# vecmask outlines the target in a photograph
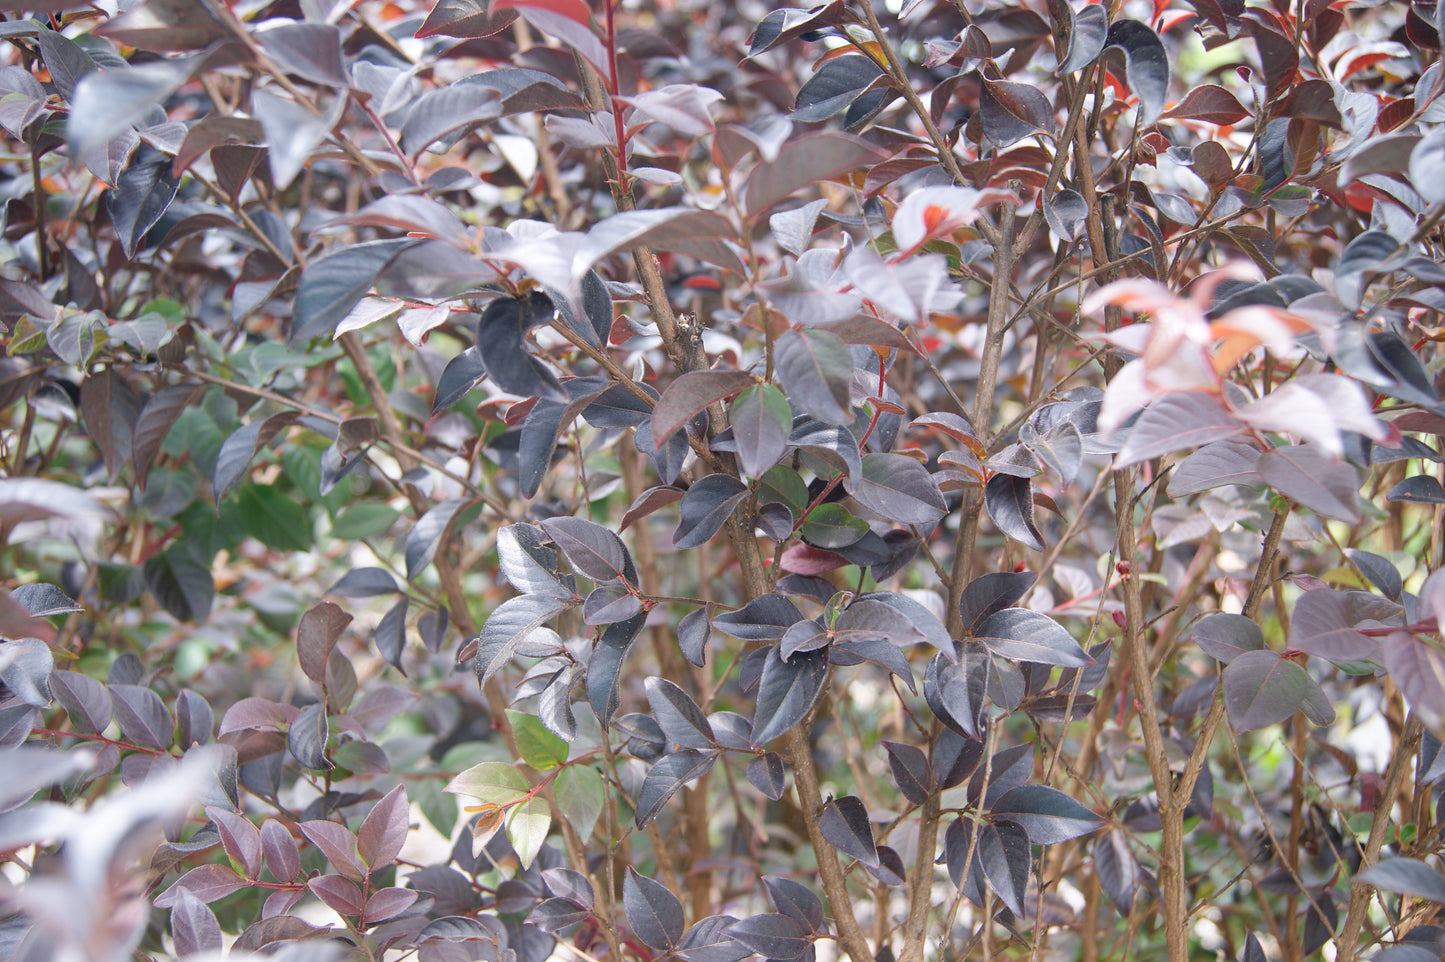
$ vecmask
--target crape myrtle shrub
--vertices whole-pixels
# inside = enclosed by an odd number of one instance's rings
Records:
[[[642,960],[1068,958],[1439,958],[1445,677],[1439,359],[1445,159],[1441,5],[1356,2],[836,2],[801,10],[747,2],[164,0],[87,3],[3,4],[0,517],[6,595],[0,599],[0,958],[92,960],[259,953],[294,959]]]

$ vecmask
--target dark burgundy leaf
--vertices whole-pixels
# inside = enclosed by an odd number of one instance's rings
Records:
[[[1296,82],[1299,64],[1299,50],[1292,37],[1286,35],[1263,17],[1249,16],[1242,19],[1245,29],[1254,39],[1264,72],[1268,98],[1272,101]],[[1260,11],[1252,11],[1255,15]]]
[[[355,882],[340,875],[324,875],[306,880],[308,890],[330,908],[342,916],[360,917],[364,911],[364,902],[361,890]]]
[[[227,854],[234,864],[240,865],[250,878],[255,878],[261,867],[263,848],[261,835],[253,824],[241,815],[223,808],[209,807],[205,812],[215,826]]]
[[[1030,839],[1023,828],[1005,819],[980,825],[974,865],[981,867],[994,892],[1015,915],[1021,918],[1024,913],[1024,899],[1033,859],[1030,847]]]
[[[1063,189],[1044,203],[1045,218],[1050,228],[1056,236],[1063,240],[1070,241],[1077,239],[1087,217],[1087,203],[1079,193],[1070,189]],[[1086,9],[1102,9],[1098,4],[1091,4]]]
[[[961,815],[953,820],[945,831],[943,852],[939,859],[946,867],[955,886],[963,888],[965,880],[971,875],[970,866],[966,861],[972,835],[972,825],[968,817]],[[974,863],[977,864],[976,845]]]
[[[1410,183],[1431,204],[1445,202],[1445,170],[1445,138],[1437,128],[1422,139],[1411,153],[1409,164]]]
[[[642,828],[655,817],[661,809],[684,784],[707,773],[712,767],[719,753],[715,750],[684,749],[660,758],[649,770],[637,795],[635,818],[637,827]]]
[[[821,691],[828,672],[828,659],[825,651],[798,653],[786,661],[781,659],[776,648],[770,648],[761,675],[751,738],[754,745],[761,746],[780,736],[804,719]]]
[[[751,759],[745,767],[745,775],[749,783],[767,798],[776,801],[781,799],[786,789],[785,772],[781,758],[775,752],[766,752]]]
[[[377,567],[364,567],[351,570],[325,592],[347,598],[363,598],[396,593],[399,588],[393,576],[385,569]]]
[[[985,767],[977,768],[968,786],[968,796],[971,803],[978,803],[980,794],[983,794],[983,805],[990,808],[1001,796],[1014,789],[1024,786],[1032,776],[1034,764],[1034,745],[1023,744],[995,753],[986,768],[989,778],[986,793],[983,784]]]
[[[406,537],[404,549],[407,579],[413,579],[430,565],[443,537],[459,513],[472,502],[464,499],[449,499],[430,508],[416,523]]]
[[[949,657],[941,653],[931,660],[925,672],[924,681],[925,700],[937,718],[952,730],[971,738],[978,736],[980,720],[983,710],[988,667],[988,656],[982,646],[975,645],[965,651],[963,659]]]
[[[1360,517],[1356,496],[1361,482],[1355,468],[1346,463],[1336,460],[1323,450],[1309,445],[1293,445],[1274,449],[1259,456],[1254,467],[1260,478],[1280,493],[1322,516],[1342,521],[1357,522]]]
[[[1250,731],[1283,721],[1297,710],[1304,710],[1318,725],[1334,719],[1334,712],[1328,699],[1303,667],[1272,650],[1242,652],[1225,668],[1222,679],[1225,704],[1231,726],[1239,731]]]
[[[960,605],[960,618],[966,632],[973,633],[984,620],[998,611],[1015,606],[1032,588],[1037,580],[1037,574],[1030,572],[992,572],[973,580],[964,589]]]
[[[1382,644],[1385,666],[1412,709],[1434,723],[1445,717],[1445,652],[1409,632],[1397,631],[1384,638]]]
[[[1379,642],[1355,629],[1358,618],[1352,610],[1349,594],[1326,588],[1317,588],[1303,593],[1297,601],[1290,619],[1288,648],[1336,661],[1359,661],[1377,657],[1380,653]]]
[[[679,748],[715,748],[715,737],[706,716],[689,695],[676,685],[653,675],[645,680],[644,685],[654,716],[665,735]]]
[[[406,639],[406,620],[409,607],[409,598],[403,597],[387,611],[378,624],[374,636],[374,642],[379,654],[395,668],[405,674],[401,662]]]
[[[876,846],[866,807],[857,796],[845,796],[825,804],[819,823],[819,829],[824,838],[838,850],[855,858],[867,865],[877,866],[878,862]]]
[[[779,462],[785,452],[793,421],[791,409],[785,396],[771,384],[749,386],[734,400],[729,409],[729,420],[737,446],[737,453],[745,474],[755,479]]]
[[[826,934],[827,929],[821,900],[810,888],[794,880],[776,876],[763,876],[762,881],[779,913],[792,917],[814,934]]]
[[[1426,504],[1445,504],[1445,489],[1435,477],[1428,475],[1417,475],[1406,478],[1390,489],[1386,496],[1387,500]]]
[[[1047,97],[1035,87],[1020,83],[991,80],[983,78],[980,90],[980,117],[985,137],[998,147],[1006,147],[1037,132],[1052,133],[1054,126],[1053,111]]]
[[[1142,880],[1143,874],[1138,862],[1129,847],[1126,834],[1117,828],[1111,828],[1096,839],[1094,846],[1094,866],[1102,887],[1122,916],[1128,917],[1132,909],[1135,895]]]
[[[853,378],[854,362],[848,346],[834,334],[814,328],[800,332],[790,330],[775,341],[775,360],[779,377],[793,405],[802,411],[831,424],[846,425],[853,421],[850,405],[850,386]]]
[[[888,846],[882,845],[877,846],[878,866],[864,866],[874,878],[886,885],[893,886],[902,886],[907,883],[906,870],[901,857],[896,850]]]
[[[932,525],[941,519],[947,508],[936,482],[925,467],[912,458],[899,454],[873,453],[862,456],[859,477],[851,487],[854,497],[862,504],[891,521],[900,524]]]
[[[954,645],[946,629],[935,614],[921,603],[906,595],[887,591],[875,591],[860,595],[855,603],[869,602],[885,605],[908,620],[912,634],[917,634],[947,656],[954,654]],[[899,640],[908,640],[906,635]]]
[[[480,684],[484,684],[507,664],[534,632],[557,615],[568,606],[564,601],[539,595],[523,595],[509,599],[492,611],[477,638],[477,648],[474,666]]]
[[[659,448],[675,432],[710,405],[755,384],[756,380],[752,375],[742,371],[707,370],[684,373],[664,389],[652,412],[652,434],[654,445]]]
[[[189,689],[184,689],[178,694],[176,702],[177,744],[188,750],[194,744],[206,744],[212,739],[214,725],[214,715],[210,705],[201,695]]]
[[[1234,125],[1250,115],[1229,90],[1216,84],[1202,84],[1191,89],[1180,102],[1162,114],[1160,119],[1185,119],[1201,121],[1218,125]]]
[[[532,327],[550,320],[555,310],[550,298],[535,289],[522,299],[504,296],[496,298],[489,303],[479,319],[477,329],[477,347],[490,378],[502,390],[525,397],[540,395],[561,397],[563,392],[555,377],[526,348],[524,333]]]
[[[24,609],[31,617],[44,618],[56,615],[83,612],[83,608],[79,606],[59,588],[47,583],[38,582],[19,586],[10,592],[10,599]]]
[[[1025,785],[1008,791],[990,805],[990,814],[994,819],[1002,818],[1018,823],[1028,835],[1028,840],[1034,844],[1053,844],[1091,833],[1103,823],[1103,819],[1077,801],[1056,789],[1041,785]]]
[[[82,733],[95,734],[104,732],[112,720],[113,709],[111,698],[105,685],[80,672],[59,671],[51,673],[48,680],[51,693],[64,708],[73,729]]]
[[[624,531],[638,521],[659,510],[681,500],[685,491],[668,485],[659,485],[648,489],[638,496],[623,515],[619,531]]]
[[[156,897],[153,903],[156,908],[168,909],[177,903],[182,889],[188,891],[203,902],[210,903],[247,886],[248,882],[227,866],[216,864],[206,864],[190,870],[162,894]]]
[[[518,453],[521,492],[527,498],[535,496],[547,471],[551,466],[558,438],[568,409],[562,402],[544,397],[537,401],[523,422]]]
[[[170,747],[174,734],[173,719],[158,695],[150,689],[136,685],[114,684],[108,687],[113,700],[116,719],[124,735],[134,743],[158,750],[165,750]]]
[[[1261,650],[1265,647],[1262,631],[1254,621],[1239,614],[1227,613],[1214,613],[1204,617],[1194,625],[1191,634],[1195,642],[1209,655],[1226,665],[1243,652]]]
[[[949,728],[941,732],[933,747],[932,761],[935,778],[935,787],[941,790],[954,787],[960,784],[972,774],[983,757],[983,742],[968,738]]]
[[[802,188],[840,176],[859,167],[885,159],[879,149],[857,137],[838,131],[815,131],[802,134],[784,144],[773,159],[760,161],[749,174],[743,197],[743,205],[750,217],[755,219],[764,213],[774,204]]]
[[[327,23],[293,21],[277,24],[274,20],[268,28],[258,31],[255,35],[266,55],[285,71],[322,86],[346,88],[351,83],[343,60],[341,31],[337,26]]]
[[[37,638],[29,637],[10,641],[0,639],[0,683],[9,689],[9,695],[32,707],[43,708],[50,700],[48,680],[54,669],[54,657],[47,643]],[[167,731],[167,745],[170,739]]]
[[[449,361],[438,380],[432,406],[432,413],[439,413],[460,401],[486,375],[486,367],[482,359],[480,351],[473,345],[468,347]]]
[[[1226,440],[1207,445],[1178,463],[1170,474],[1168,489],[1171,496],[1182,497],[1216,487],[1232,484],[1256,486],[1264,483],[1254,469],[1260,453],[1259,449],[1248,442]]]
[[[882,745],[888,753],[890,768],[900,791],[909,802],[915,805],[923,804],[932,790],[934,782],[932,769],[924,752],[914,746],[886,741],[882,741]]]
[[[775,593],[770,593],[753,600],[740,609],[722,614],[713,619],[713,626],[726,634],[744,641],[776,641],[781,639],[788,628],[802,620],[804,616],[793,603],[783,596]]]
[[[408,833],[409,823],[407,795],[404,784],[391,789],[368,813],[357,833],[358,854],[369,870],[375,872],[393,863],[400,851]]]
[[[285,411],[249,423],[234,431],[222,444],[216,462],[213,478],[214,497],[217,503],[244,477],[251,461],[259,450],[297,420],[299,412]]]
[[[1108,28],[1108,12],[1101,4],[1087,4],[1075,12],[1065,3],[1060,3],[1058,7],[1068,11],[1070,24],[1066,51],[1059,59],[1056,75],[1060,76],[1076,72],[1094,61],[1104,49]]]
[[[1364,575],[1391,600],[1398,601],[1403,588],[1403,581],[1399,572],[1394,563],[1379,555],[1359,549],[1347,549],[1346,553]]]
[[[517,11],[513,9],[502,9],[492,12],[490,0],[439,0],[415,34],[419,38],[434,36],[443,36],[467,39],[478,39],[493,36],[510,26],[517,18]]]
[[[845,54],[822,63],[799,91],[794,108],[793,119],[800,123],[811,123],[828,119],[847,108],[884,74],[872,57],[859,54]]]
[[[853,434],[845,427],[824,424],[809,418],[796,427],[789,439],[789,443],[824,461],[828,467],[849,479],[858,477],[861,473],[861,459],[857,441]]]
[[[347,878],[359,882],[364,881],[367,876],[366,867],[359,857],[357,836],[342,825],[332,821],[312,820],[300,823],[299,827],[304,836],[324,854],[329,862]]]
[[[678,623],[677,634],[680,650],[689,663],[702,668],[706,663],[706,655],[707,645],[711,635],[712,625],[706,608],[700,608],[686,614]]]
[[[346,317],[373,285],[377,277],[395,255],[414,241],[403,238],[382,240],[349,245],[309,262],[302,273],[293,304],[291,342],[305,342],[317,337],[331,335],[340,321]]]
[[[802,958],[812,946],[808,929],[798,920],[788,915],[780,914],[759,914],[737,922],[727,929],[728,933],[751,950],[767,959],[785,962]]]
[[[673,545],[679,549],[695,548],[707,543],[722,528],[737,506],[749,493],[748,487],[736,478],[725,474],[711,474],[690,485],[680,502],[680,523],[673,536]]]
[[[298,661],[304,674],[316,684],[324,686],[326,682],[326,667],[334,647],[352,618],[333,603],[325,602],[312,608],[302,615],[297,630],[297,647]]]
[[[314,770],[329,770],[334,767],[324,752],[330,732],[324,703],[314,703],[303,708],[291,724],[287,734],[287,746],[292,756],[306,768]]]
[[[1169,87],[1170,71],[1167,51],[1158,35],[1145,24],[1130,19],[1120,19],[1110,25],[1106,39],[1106,48],[1117,47],[1124,51],[1128,84],[1140,100],[1139,118],[1137,126],[1141,129],[1153,125],[1163,110]]]
[[[1175,393],[1158,399],[1147,408],[1130,430],[1126,440],[1116,459],[1116,467],[1123,467],[1186,448],[1197,447],[1224,440],[1243,431],[1245,427],[1210,396],[1200,393]]]
[[[557,517],[542,522],[541,527],[578,571],[595,582],[604,582],[619,579],[627,580],[627,574],[633,567],[630,555],[618,536],[606,527],[579,517]]]
[[[289,882],[300,873],[299,848],[295,839],[282,823],[274,819],[269,819],[262,824],[259,834],[266,867],[275,879],[282,882]]]
[[[183,958],[204,953],[219,953],[222,947],[222,935],[219,922],[213,912],[188,889],[182,888],[178,892],[170,914],[170,925],[177,958]]]
[[[1437,870],[1416,859],[1396,857],[1389,857],[1380,861],[1354,876],[1352,883],[1370,885],[1382,891],[1424,899],[1445,905],[1445,880]]]
[[[990,478],[985,486],[985,506],[996,526],[1006,535],[1034,550],[1043,551],[1046,546],[1034,520],[1034,507],[1032,485],[1028,479],[1000,473]]]
[[[1093,661],[1070,633],[1057,622],[1042,613],[1020,608],[1006,608],[991,615],[974,629],[974,636],[996,654],[1013,660],[1070,667],[1085,667]]]
[[[571,701],[572,690],[576,679],[583,671],[582,665],[570,664],[556,672],[538,697],[537,714],[547,728],[565,741],[572,741],[577,735],[577,724]]]
[[[583,619],[585,624],[596,627],[626,620],[632,617],[642,610],[642,603],[636,594],[620,583],[609,583],[597,587],[588,594],[583,605]]]
[[[96,65],[89,55],[74,41],[60,33],[41,27],[36,34],[42,58],[52,81],[62,96],[68,101],[73,99],[75,87],[81,77],[95,69]]]
[[[86,429],[104,458],[110,482],[115,482],[123,466],[130,463],[134,429],[143,403],[124,378],[112,368],[107,367],[85,378],[81,385],[81,409]]]
[[[476,83],[454,83],[448,86],[428,91],[409,106],[400,139],[401,147],[409,157],[414,158],[437,142],[501,116],[503,109],[501,95],[496,89]]]
[[[689,962],[740,962],[752,954],[752,950],[726,934],[727,927],[737,921],[733,916],[717,915],[700,920],[689,929],[677,951],[678,955]]]
[[[625,655],[646,621],[646,613],[640,613],[630,620],[607,626],[603,631],[588,661],[585,684],[589,703],[600,723],[606,728],[618,708],[621,664]]]
[[[397,887],[387,887],[373,890],[366,902],[363,914],[368,924],[386,921],[399,915],[416,902],[419,896],[418,891]]]
[[[172,173],[170,158],[161,156],[141,163],[135,163],[120,174],[115,189],[106,194],[107,208],[126,255],[133,256],[147,232],[157,224],[174,199],[179,186],[179,178]]]

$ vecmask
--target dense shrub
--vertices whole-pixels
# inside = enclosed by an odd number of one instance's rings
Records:
[[[703,2],[323,0],[5,3],[0,93],[3,186],[0,679],[0,958],[101,960],[257,952],[294,959],[642,960],[1068,958],[1438,958],[1445,751],[1440,361],[1445,195],[1444,5],[1315,0],[1255,6],[1210,0],[1109,3],[837,0],[809,9]]]

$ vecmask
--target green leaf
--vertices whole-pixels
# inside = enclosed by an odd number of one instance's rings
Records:
[[[868,532],[869,528],[867,523],[853,515],[843,505],[836,503],[825,503],[817,507],[802,524],[801,532],[805,541],[816,547],[831,550],[854,544]]]
[[[445,837],[450,837],[458,819],[458,809],[455,799],[444,792],[439,781],[435,779],[419,779],[413,785],[410,792],[413,802],[418,805],[422,813],[433,827]]]
[[[343,511],[333,523],[331,533],[333,537],[346,540],[359,540],[380,535],[390,528],[400,514],[397,510],[383,503],[371,502],[356,505]]]
[[[267,546],[280,550],[304,551],[311,547],[311,526],[304,510],[292,500],[269,486],[250,484],[241,489],[239,505],[242,522],[246,532]]]
[[[602,776],[597,770],[585,765],[572,765],[560,771],[553,783],[553,790],[560,813],[569,821],[579,837],[585,841],[590,837],[605,803],[605,786]]]
[[[516,803],[531,791],[524,775],[511,764],[503,762],[483,762],[460,773],[447,784],[444,791],[475,798],[484,803],[496,805],[507,805]]]
[[[775,466],[767,471],[758,481],[758,500],[760,504],[773,503],[781,503],[787,506],[797,515],[802,513],[809,501],[807,485],[796,471],[782,466]]]
[[[537,771],[548,771],[566,762],[568,755],[568,746],[561,738],[546,728],[538,717],[514,710],[508,709],[506,713],[512,729],[515,743],[523,761]]]
[[[536,857],[550,830],[551,820],[547,802],[541,798],[532,798],[508,810],[504,824],[508,839],[516,852],[523,870],[529,868]]]

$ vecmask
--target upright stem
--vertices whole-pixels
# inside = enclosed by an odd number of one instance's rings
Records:
[[[1188,962],[1186,879],[1183,840],[1183,811],[1189,796],[1175,792],[1163,733],[1161,729],[1144,635],[1145,613],[1142,601],[1136,530],[1134,520],[1134,469],[1115,471],[1116,518],[1118,555],[1126,573],[1121,580],[1125,606],[1124,649],[1144,740],[1147,759],[1157,795],[1162,826],[1161,861],[1159,876],[1169,962]]]
[[[994,268],[990,291],[987,328],[971,419],[973,426],[986,445],[992,439],[989,426],[1008,317],[1010,280],[1013,266],[1013,243],[1015,224],[1015,209],[1010,205],[1002,205],[998,235],[994,245]],[[972,556],[983,506],[982,492],[971,488],[964,497],[955,545],[952,576],[948,586],[948,600],[945,624],[952,637],[962,635],[961,601],[964,588],[972,576]]]
[[[1361,862],[1361,868],[1367,868],[1377,861],[1401,785],[1411,765],[1422,738],[1423,727],[1418,717],[1412,713],[1409,717],[1387,772],[1385,783],[1377,795],[1370,831]],[[1338,962],[1353,962],[1358,954],[1358,942],[1366,918],[1372,890],[1367,885],[1354,885],[1352,891],[1344,925],[1336,944]]]

